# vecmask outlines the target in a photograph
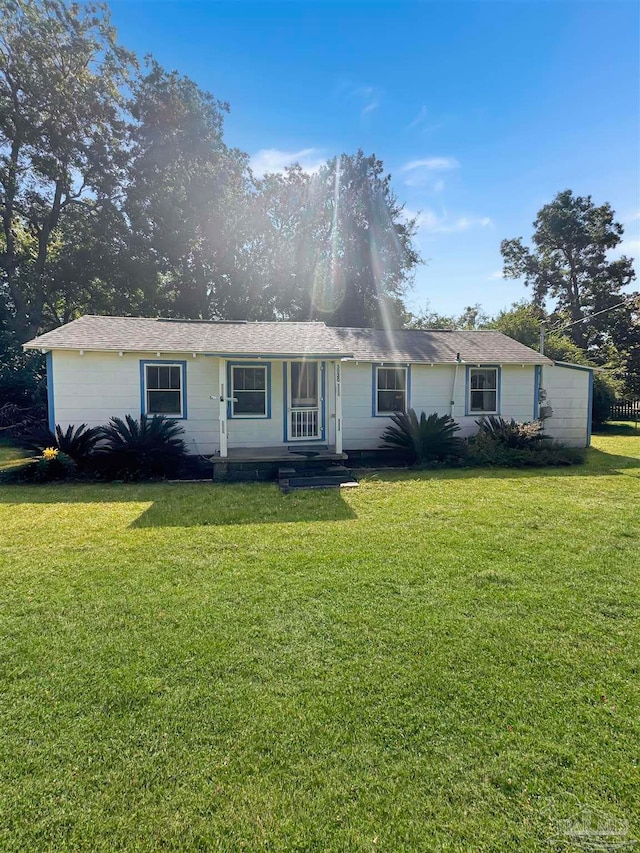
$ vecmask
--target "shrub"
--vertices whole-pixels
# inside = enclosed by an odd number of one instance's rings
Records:
[[[2,472],[2,482],[28,482],[43,483],[60,480],[65,480],[76,475],[76,464],[72,458],[54,447],[49,447],[44,449],[42,454],[23,465],[10,468]]]
[[[30,435],[25,442],[26,446],[42,452],[44,448],[52,447],[69,456],[80,467],[86,466],[95,450],[97,444],[100,438],[100,428],[89,428],[83,423],[77,427],[73,425],[68,426],[64,432],[59,424],[57,425],[53,434],[49,429],[44,429]]]
[[[467,463],[472,466],[492,466],[517,468],[532,467],[554,467],[575,465],[584,463],[584,449],[568,447],[559,443],[550,441],[540,442],[535,442],[523,447],[511,447],[506,444],[495,440],[489,433],[481,431],[468,441]]]
[[[414,409],[410,409],[405,413],[397,413],[391,416],[392,424],[385,429],[382,438],[386,446],[400,449],[411,464],[421,464],[449,459],[458,458],[464,454],[464,442],[454,434],[461,428],[451,417],[434,413],[428,416],[422,411],[419,420]]]
[[[113,417],[107,426],[100,428],[99,438],[105,443],[97,448],[96,459],[99,470],[106,476],[119,479],[134,479],[169,476],[175,473],[186,455],[186,450],[182,439],[183,429],[176,421],[160,415],[149,417],[142,415],[138,421],[128,414],[124,421],[118,417]]]
[[[592,414],[592,422],[595,427],[601,426],[609,419],[611,408],[616,400],[616,387],[609,377],[600,373],[594,372],[593,383]]]
[[[527,449],[550,437],[543,434],[543,422],[538,420],[531,422],[517,422],[514,418],[509,421],[495,415],[485,416],[475,422],[479,427],[479,431],[487,436],[497,444],[514,449]]]

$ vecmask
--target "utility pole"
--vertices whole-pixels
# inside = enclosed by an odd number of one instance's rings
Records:
[[[544,356],[545,344],[545,322],[541,320],[540,331],[540,354]]]

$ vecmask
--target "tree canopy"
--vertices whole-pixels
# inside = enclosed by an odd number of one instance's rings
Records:
[[[404,314],[403,299],[420,258],[412,242],[414,225],[406,220],[380,160],[361,151],[332,158],[312,176],[295,167],[257,180],[250,171],[248,156],[224,142],[224,118],[229,106],[177,72],[164,70],[152,56],[141,63],[118,44],[106,5],[68,5],[62,0],[0,0],[4,28],[0,37],[0,171],[2,231],[0,237],[0,320],[21,341],[86,311],[162,314],[196,318],[257,319],[315,319],[355,325],[400,324]]]
[[[632,259],[626,256],[612,257],[611,252],[618,248],[622,240],[623,226],[615,220],[615,214],[609,204],[595,205],[590,196],[577,196],[566,189],[541,208],[533,224],[534,229],[531,247],[524,246],[522,238],[503,240],[501,245],[505,278],[520,278],[531,288],[533,305],[541,310],[541,319],[547,319],[551,329],[563,329],[566,335],[592,363],[612,368],[625,377],[628,388],[635,387],[640,393],[640,294],[628,292],[627,288],[636,277]]]

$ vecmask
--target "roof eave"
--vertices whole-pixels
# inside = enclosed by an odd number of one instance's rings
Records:
[[[196,347],[184,347],[176,348],[164,346],[159,346],[140,348],[132,348],[124,346],[104,347],[89,346],[77,344],[73,345],[58,345],[35,340],[22,345],[23,350],[29,350],[79,352],[114,353],[139,353],[144,354],[160,352],[167,354],[174,354],[192,353],[208,357],[216,357],[229,359],[236,358],[250,358],[266,360],[271,359],[311,358],[328,360],[347,359],[352,358],[353,354],[349,352],[331,352],[313,351],[309,352],[297,351],[274,353],[244,350],[232,352],[222,351],[213,351]]]

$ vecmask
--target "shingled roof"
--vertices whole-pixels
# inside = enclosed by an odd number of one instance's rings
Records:
[[[36,338],[24,345],[28,348],[95,350],[99,351],[188,352],[228,355],[322,355],[337,357],[349,355],[349,351],[344,351],[333,333],[323,322],[225,322],[101,316],[87,315]]]
[[[454,363],[458,357],[465,363],[536,364],[552,363],[537,352],[496,331],[405,330],[401,331],[328,327],[322,322],[228,322],[97,316],[87,315],[29,341],[24,348],[101,351],[205,353],[224,356],[319,356],[366,361],[390,361],[433,364]]]
[[[515,340],[497,331],[406,330],[394,331],[353,328],[334,328],[333,332],[343,348],[351,352],[355,359],[366,361],[394,360],[400,362],[423,363],[453,363],[459,358],[463,363],[486,363],[551,364],[550,360]]]

